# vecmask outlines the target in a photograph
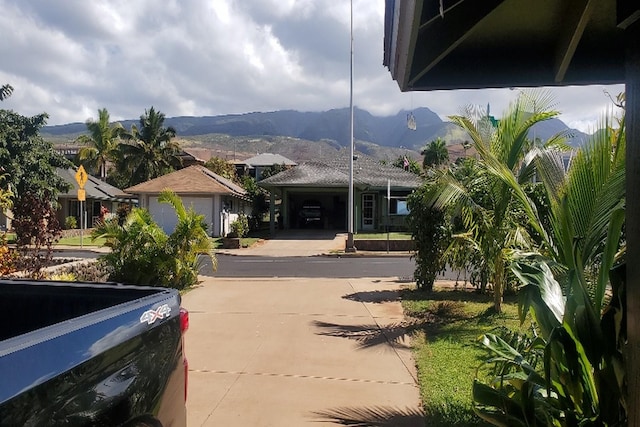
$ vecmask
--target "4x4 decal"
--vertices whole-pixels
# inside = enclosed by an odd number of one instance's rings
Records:
[[[143,313],[140,318],[140,323],[145,323],[145,322],[149,325],[153,324],[157,319],[161,320],[170,316],[171,309],[167,303],[155,309],[148,310]]]

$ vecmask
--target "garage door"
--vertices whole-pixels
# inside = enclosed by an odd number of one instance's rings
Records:
[[[171,205],[167,203],[159,203],[157,197],[150,197],[149,202],[149,210],[155,220],[164,231],[168,234],[172,233],[177,223],[177,217],[175,211]],[[181,198],[186,209],[193,208],[194,211],[204,216],[205,223],[208,225],[208,234],[211,234],[213,227],[213,199],[205,197],[183,197]]]

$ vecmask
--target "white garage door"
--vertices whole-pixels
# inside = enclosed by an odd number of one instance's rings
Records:
[[[167,234],[171,234],[175,228],[177,221],[177,217],[175,211],[171,205],[167,203],[159,203],[157,197],[150,197],[149,202],[149,210],[154,219]],[[207,232],[211,234],[213,227],[213,199],[205,197],[183,197],[181,198],[186,209],[193,208],[194,211],[204,216],[204,220],[208,227]]]

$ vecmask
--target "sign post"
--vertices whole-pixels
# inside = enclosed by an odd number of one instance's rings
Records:
[[[84,230],[86,226],[86,221],[84,213],[83,204],[86,200],[86,192],[84,187],[88,179],[88,175],[82,165],[80,165],[75,175],[76,182],[78,183],[79,187],[77,191],[77,198],[80,203],[80,228],[81,232],[80,237],[81,249],[83,246],[83,240]]]

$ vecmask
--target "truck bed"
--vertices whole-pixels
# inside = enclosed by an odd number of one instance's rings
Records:
[[[117,293],[113,291],[113,285],[97,284],[72,284],[68,282],[4,281],[0,280],[0,324],[3,325],[0,331],[0,342],[7,339],[104,309],[159,293],[158,289],[120,286]]]

